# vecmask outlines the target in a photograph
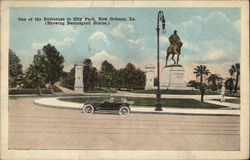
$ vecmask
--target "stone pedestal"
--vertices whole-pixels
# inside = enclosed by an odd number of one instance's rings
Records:
[[[161,73],[160,86],[161,89],[181,90],[189,90],[192,89],[186,86],[185,77],[185,72],[182,66],[180,65],[169,65],[171,66],[164,67]]]
[[[83,90],[83,65],[82,63],[78,63],[76,64],[75,65],[75,79],[74,92],[76,93],[80,93],[78,94],[84,93]]]

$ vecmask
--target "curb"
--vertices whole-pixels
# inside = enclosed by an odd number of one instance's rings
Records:
[[[231,113],[211,113],[193,112],[193,113],[189,111],[188,110],[185,114],[185,111],[181,109],[170,108],[169,112],[168,109],[165,109],[165,111],[151,111],[152,110],[147,111],[143,111],[143,107],[141,111],[140,108],[141,107],[134,107],[134,109],[131,109],[131,113],[144,114],[166,114],[183,115],[193,115],[200,116],[198,115],[215,116],[239,116],[240,114],[240,110],[235,111],[237,112]],[[83,108],[79,107],[72,107],[61,105],[60,106],[52,105],[44,103],[37,102],[37,100],[35,100],[34,99],[33,104],[40,106],[54,108],[65,109],[76,110],[80,110]],[[145,107],[148,108],[150,107]],[[210,110],[213,111],[215,110]],[[153,108],[151,109],[153,110]],[[172,111],[170,110],[172,109]],[[230,111],[229,109],[228,111]],[[133,111],[134,110],[136,111]]]
[[[192,116],[190,115],[195,116],[239,116],[241,115],[236,113],[234,114],[226,114],[210,113],[211,114],[207,113],[187,113],[171,112],[166,112],[168,111],[163,112],[149,111],[148,112],[144,111],[131,111],[131,113],[142,114],[161,114],[176,115],[188,115]]]

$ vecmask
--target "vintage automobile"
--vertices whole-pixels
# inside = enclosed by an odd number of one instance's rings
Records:
[[[108,97],[110,98],[106,98],[104,101],[100,102],[88,102],[84,104],[83,108],[83,112],[89,114],[91,114],[95,112],[96,111],[118,111],[119,115],[128,115],[130,112],[130,108],[133,103],[128,101],[124,98],[121,98],[121,101],[117,102],[114,101],[116,100],[112,97]]]

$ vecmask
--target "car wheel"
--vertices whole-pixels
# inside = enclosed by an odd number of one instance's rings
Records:
[[[129,108],[126,106],[122,106],[119,110],[119,115],[128,115],[130,112]]]
[[[85,105],[83,110],[85,114],[86,113],[90,114],[94,113],[94,107],[90,104],[86,104],[88,105]]]

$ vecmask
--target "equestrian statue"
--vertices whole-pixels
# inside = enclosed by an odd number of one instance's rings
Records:
[[[183,44],[181,40],[177,34],[177,32],[178,31],[174,30],[174,34],[169,37],[170,46],[167,49],[166,64],[167,67],[167,62],[170,55],[172,55],[172,60],[174,61],[174,65],[178,65],[179,59],[179,57],[181,53],[181,48]],[[177,55],[177,61],[175,61],[174,56]]]

